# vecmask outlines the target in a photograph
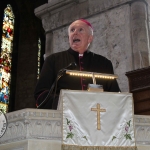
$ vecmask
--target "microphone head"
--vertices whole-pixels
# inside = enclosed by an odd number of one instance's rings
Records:
[[[71,68],[74,69],[77,67],[77,64],[74,62],[71,63]]]
[[[57,79],[58,81],[60,77],[64,74],[67,69],[75,69],[77,66],[78,65],[74,62],[71,63],[66,67],[60,70],[59,71],[57,75]]]
[[[75,69],[77,66],[78,65],[74,62],[71,63],[67,66],[59,71],[59,73],[64,72],[65,72],[66,69]]]

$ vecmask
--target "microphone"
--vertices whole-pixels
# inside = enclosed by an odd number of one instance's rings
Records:
[[[75,62],[70,63],[67,67],[63,68],[65,69],[70,69],[68,68],[73,69],[78,66],[77,65]]]
[[[54,89],[55,86],[55,89],[53,99],[54,99],[56,94],[57,84],[58,81],[63,75],[67,68],[68,69],[73,69],[77,67],[77,64],[74,62],[73,62],[71,63],[67,66],[64,68],[60,70],[59,71],[56,78],[51,87],[46,97],[43,101],[37,108],[37,109],[41,107],[42,105],[43,107],[43,103],[44,105],[47,101],[50,95],[50,93],[51,95]]]
[[[59,71],[58,73],[66,70],[67,69],[73,69],[77,67],[77,64],[74,62],[71,63],[67,66]]]

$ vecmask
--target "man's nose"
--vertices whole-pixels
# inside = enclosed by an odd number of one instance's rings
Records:
[[[78,34],[78,30],[75,30],[74,33],[75,35]]]

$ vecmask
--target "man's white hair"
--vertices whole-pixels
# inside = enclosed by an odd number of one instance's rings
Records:
[[[93,29],[89,26],[88,25],[90,32],[90,33],[93,37]]]

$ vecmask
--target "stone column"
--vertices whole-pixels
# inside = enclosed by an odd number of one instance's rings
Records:
[[[134,1],[131,5],[131,28],[132,44],[133,62],[133,69],[137,69],[149,66],[150,65],[149,60],[149,54],[150,50],[149,43],[148,23],[148,16],[146,3],[143,1]]]
[[[42,14],[40,14],[42,19],[42,24],[45,31],[46,39],[45,48],[44,61],[46,57],[53,53],[53,32],[54,31],[50,30],[50,25],[51,27],[53,23],[49,21],[51,20],[48,19],[52,16],[47,12],[48,10],[47,9],[47,5],[43,5],[42,8],[44,8],[44,10]]]
[[[48,56],[53,53],[53,33],[52,32],[48,32],[47,34],[46,32],[46,46],[45,50],[44,59]]]

